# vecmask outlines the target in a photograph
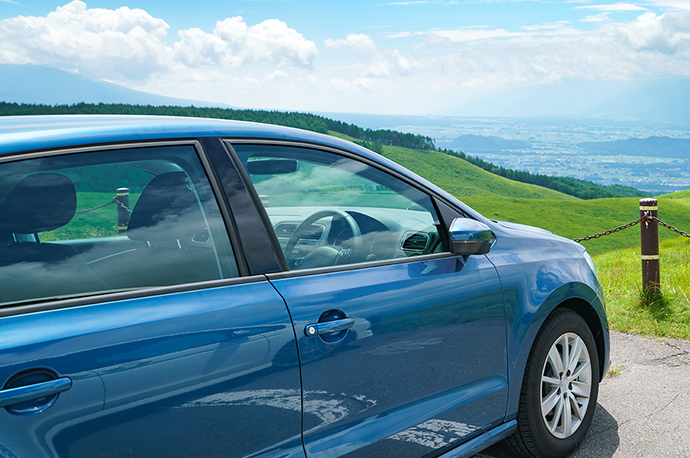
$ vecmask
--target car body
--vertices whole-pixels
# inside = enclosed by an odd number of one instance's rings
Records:
[[[529,456],[566,454],[582,440],[593,415],[598,383],[609,365],[609,337],[603,296],[591,259],[580,245],[539,229],[487,219],[438,187],[376,153],[336,137],[271,125],[193,118],[118,116],[31,116],[0,118],[0,422],[0,457],[185,456],[271,457],[470,456],[506,437]]]

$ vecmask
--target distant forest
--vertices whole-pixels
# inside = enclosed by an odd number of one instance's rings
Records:
[[[330,131],[338,132],[369,143],[373,146],[376,142],[382,145],[398,146],[422,150],[435,150],[434,140],[429,137],[389,130],[378,130],[364,129],[358,126],[307,113],[258,110],[245,110],[189,107],[116,104],[93,104],[81,103],[70,105],[45,105],[21,104],[0,102],[0,116],[27,115],[63,115],[74,114],[113,115],[154,115],[211,118],[245,121],[274,124],[303,129],[326,134]]]
[[[298,128],[326,134],[330,131],[341,133],[356,139],[357,143],[378,153],[383,153],[383,145],[398,146],[412,149],[441,152],[463,159],[489,172],[513,180],[536,185],[555,190],[583,199],[589,199],[613,197],[646,197],[650,194],[631,188],[618,185],[604,186],[578,179],[566,177],[554,177],[504,168],[460,152],[436,147],[433,139],[425,136],[382,129],[378,130],[364,129],[358,126],[307,113],[258,110],[245,110],[210,108],[116,104],[91,104],[81,103],[70,105],[59,105],[21,104],[0,102],[0,116],[35,115],[97,114],[104,115],[155,115],[212,118],[257,122]]]

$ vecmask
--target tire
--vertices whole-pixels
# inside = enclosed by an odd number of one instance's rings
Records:
[[[531,458],[555,458],[564,457],[576,449],[584,439],[592,421],[597,401],[599,377],[598,353],[593,335],[586,322],[576,313],[568,309],[557,309],[548,317],[537,335],[526,366],[518,412],[518,428],[508,441],[512,448],[523,456]]]

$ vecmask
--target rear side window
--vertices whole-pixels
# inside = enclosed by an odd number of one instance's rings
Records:
[[[234,277],[238,274],[231,246],[218,207],[193,145],[175,146],[127,149],[54,156],[0,164],[0,305],[40,300],[65,298],[87,294],[192,283]]]

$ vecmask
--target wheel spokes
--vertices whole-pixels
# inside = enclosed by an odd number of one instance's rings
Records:
[[[561,400],[562,396],[560,394],[558,390],[553,390],[550,395],[546,399],[542,401],[542,412],[546,414],[550,413],[554,408]]]
[[[562,335],[552,344],[545,359],[541,379],[541,411],[543,419],[550,433],[561,440],[573,435],[584,419],[592,389],[591,381],[592,371],[588,348],[583,339],[577,334],[570,332]]]

